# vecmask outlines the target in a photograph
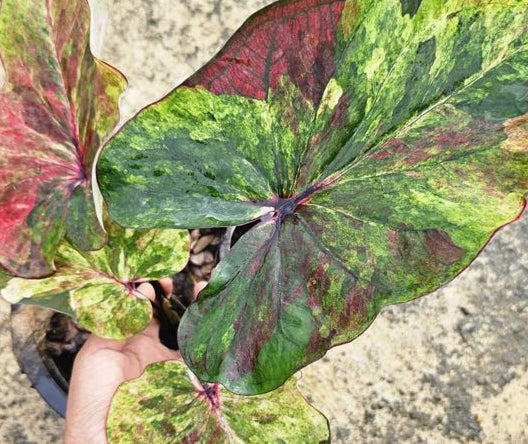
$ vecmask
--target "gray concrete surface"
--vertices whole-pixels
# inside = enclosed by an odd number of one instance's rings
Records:
[[[475,263],[454,281],[437,292],[413,302],[385,310],[366,333],[353,343],[333,349],[326,357],[303,371],[302,390],[315,406],[329,416],[335,444],[453,444],[457,443],[528,444],[528,215],[521,220],[501,231],[490,243]],[[272,1],[254,0],[114,0],[102,56],[127,74],[131,86],[122,102],[124,119],[144,105],[160,97],[209,59],[250,13]],[[59,444],[64,422],[49,410],[32,390],[24,376],[19,374],[11,352],[6,323],[8,306],[0,303],[0,444]]]

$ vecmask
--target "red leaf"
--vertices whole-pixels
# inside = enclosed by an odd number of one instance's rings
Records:
[[[340,0],[323,1],[319,0],[300,0],[274,3],[266,11],[252,17],[209,64],[205,66],[184,84],[190,86],[200,85],[213,92],[223,94],[232,94],[261,99],[266,97],[270,89],[275,89],[282,75],[287,74],[293,83],[314,103],[319,103],[325,88],[335,69],[334,56],[336,41],[335,26],[339,21],[346,1]]]
[[[80,248],[91,249],[100,248],[105,242],[104,232],[96,217],[91,181],[93,160],[100,145],[119,120],[117,101],[126,84],[124,77],[117,71],[94,58],[90,51],[89,23],[90,13],[87,0],[3,0],[0,20],[0,53],[6,69],[8,80],[0,97],[0,200],[0,264],[13,273],[25,277],[40,277],[53,272],[53,255],[65,232]],[[75,205],[69,205],[69,201],[77,187],[82,187],[82,192],[77,192]],[[83,215],[72,214],[82,207]]]

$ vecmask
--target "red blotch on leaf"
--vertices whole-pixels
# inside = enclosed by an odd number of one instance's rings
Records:
[[[449,236],[446,232],[439,230],[426,230],[425,244],[428,251],[434,258],[443,264],[450,265],[456,263],[465,257],[465,251],[454,244]]]
[[[382,149],[378,151],[370,153],[369,157],[373,159],[378,159],[382,160],[390,157],[396,154],[400,154],[409,151],[409,148],[403,140],[396,138],[392,138],[386,142],[382,145]]]
[[[287,74],[295,85],[315,104],[319,103],[325,88],[335,69],[334,60],[337,28],[345,2],[344,0],[299,0],[288,2],[278,2],[252,17],[211,62],[186,81],[185,86],[201,86],[217,94],[234,94],[264,100],[267,96],[269,89],[276,89],[281,77]]]
[[[351,291],[347,300],[347,307],[346,316],[343,320],[349,323],[352,318],[359,326],[367,316],[367,307],[374,293],[374,286],[370,284],[365,288],[356,287]],[[355,328],[353,324],[351,328]]]
[[[36,201],[37,189],[37,185],[33,182],[26,182],[15,185],[11,185],[2,191],[2,198],[0,205],[3,211],[3,215],[0,219],[0,242],[5,240],[9,237],[8,230],[13,226],[19,224],[27,218],[32,210]]]
[[[441,146],[452,147],[468,143],[469,139],[465,136],[459,133],[455,132],[450,132],[434,136],[435,141],[439,143]]]
[[[398,232],[392,229],[388,229],[386,234],[387,240],[387,245],[388,249],[394,257],[398,257],[399,255],[398,244],[399,246],[399,236]]]

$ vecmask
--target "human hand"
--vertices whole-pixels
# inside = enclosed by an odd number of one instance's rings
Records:
[[[156,362],[179,359],[179,352],[170,349],[161,344],[159,338],[159,322],[154,316],[149,326],[142,332],[125,340],[118,340],[106,339],[91,335],[80,351],[75,360],[69,391],[66,416],[65,444],[107,444],[106,431],[106,420],[113,396],[121,383],[139,377],[148,365]],[[140,285],[136,290],[155,302],[155,292],[153,286],[145,283]],[[172,280],[168,278],[159,281],[166,294],[170,294],[172,290]]]

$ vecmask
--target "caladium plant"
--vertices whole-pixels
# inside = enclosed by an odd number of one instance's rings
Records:
[[[179,342],[184,360],[201,380],[223,383],[230,391],[245,394],[263,393],[278,387],[298,369],[320,358],[330,347],[352,340],[365,330],[384,306],[417,298],[443,285],[467,267],[498,228],[520,216],[528,188],[528,0],[284,0],[253,15],[210,63],[160,101],[144,109],[105,147],[98,169],[99,181],[111,216],[126,227],[144,228],[233,226],[258,221],[218,266],[211,281],[185,315],[179,330]],[[134,198],[140,211],[129,206]]]
[[[181,229],[126,229],[105,218],[104,228],[97,218],[105,212],[101,201],[97,203],[92,188],[92,170],[99,145],[118,121],[117,100],[125,85],[121,75],[92,56],[90,52],[88,6],[85,0],[25,0],[16,4],[11,0],[3,0],[0,19],[0,47],[6,65],[9,82],[0,96],[0,225],[0,295],[10,302],[43,306],[76,317],[84,328],[99,336],[120,340],[140,332],[152,321],[152,303],[135,289],[139,283],[173,275],[186,265],[189,255],[189,232]],[[125,383],[118,392],[108,419],[108,432],[111,443],[139,442],[164,443],[181,438],[181,442],[238,443],[261,443],[296,442],[320,444],[329,442],[329,430],[326,418],[307,404],[292,380],[278,390],[259,397],[241,398],[216,385],[203,384],[179,361],[151,365],[140,379]],[[163,324],[162,307],[158,306],[158,314]]]
[[[0,14],[0,53],[9,79],[0,97],[0,250],[0,287],[6,300],[41,305],[76,316],[86,328],[103,337],[124,338],[145,329],[152,315],[151,303],[134,291],[137,283],[172,275],[187,262],[188,233],[177,228],[252,225],[214,272],[213,279],[184,316],[177,336],[184,360],[152,364],[138,380],[127,382],[118,391],[108,418],[109,442],[257,442],[320,443],[329,441],[327,420],[307,405],[289,378],[295,371],[321,357],[331,347],[353,339],[366,329],[384,306],[421,296],[444,284],[468,266],[496,230],[521,214],[528,182],[528,0],[282,0],[254,15],[211,62],[162,100],[144,109],[107,145],[97,174],[112,217],[129,230],[107,220],[105,233],[97,215],[102,215],[102,203],[94,197],[93,171],[98,149],[118,122],[117,99],[127,84],[121,74],[92,56],[89,38],[89,11],[86,0],[2,0]],[[217,384],[239,394],[266,394],[255,397],[238,397]]]
[[[331,442],[327,419],[308,404],[297,389],[295,380],[291,380],[274,392],[259,396],[243,397],[232,394],[219,385],[202,383],[189,371],[182,361],[167,361],[150,365],[140,378],[122,384],[114,397],[107,421],[108,444],[139,443],[159,444],[176,443],[241,444],[271,444],[282,443],[323,444]]]
[[[108,243],[104,248],[94,252],[77,250],[69,242],[64,242],[59,248],[55,258],[57,270],[51,277],[39,279],[14,278],[9,280],[0,294],[11,303],[23,303],[47,307],[76,317],[86,329],[102,337],[122,339],[140,332],[146,328],[152,318],[152,307],[150,301],[135,290],[139,283],[172,275],[180,271],[188,262],[190,238],[187,230],[127,230],[107,221]]]
[[[118,99],[127,84],[122,74],[93,56],[90,49],[90,10],[86,0],[23,0],[3,0],[1,4],[0,27],[0,53],[7,76],[7,82],[0,98],[0,265],[17,276],[33,278],[49,275],[54,271],[54,255],[65,234],[79,248],[90,250],[101,248],[105,241],[105,233],[96,215],[97,211],[92,189],[92,172],[97,151],[119,120]]]

